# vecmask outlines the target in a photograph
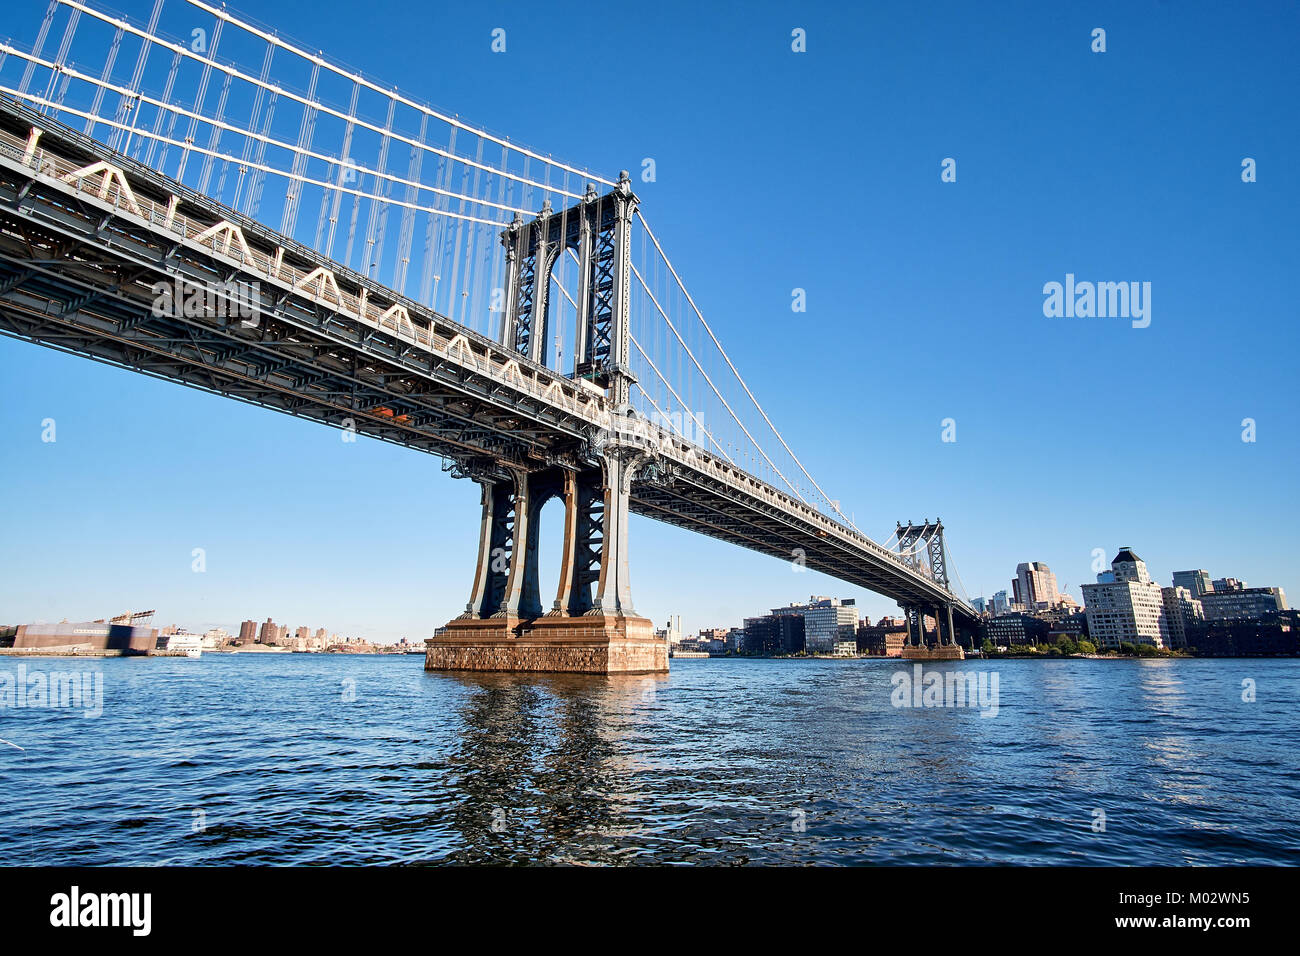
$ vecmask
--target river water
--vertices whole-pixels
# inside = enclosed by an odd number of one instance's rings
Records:
[[[0,659],[0,702],[37,705],[0,710],[0,864],[818,863],[1279,864],[1300,862],[1300,660],[974,661],[928,665],[924,671],[983,674],[986,706],[929,706],[896,688],[913,667],[883,660],[680,660],[661,678],[427,674],[419,656],[207,655],[200,659]],[[84,675],[90,696],[81,709],[42,706],[31,676],[52,671]]]

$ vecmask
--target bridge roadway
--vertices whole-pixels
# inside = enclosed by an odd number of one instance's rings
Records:
[[[974,619],[973,611],[930,576],[859,533],[671,432],[613,413],[603,391],[563,376],[403,296],[11,99],[0,95],[0,333],[440,456],[455,475],[505,474],[511,463],[594,465],[606,440],[642,446],[654,463],[631,488],[631,511],[787,561],[801,554],[805,565],[909,605],[950,606],[959,620]],[[256,283],[257,318],[156,309],[158,282],[189,289],[225,282]],[[100,173],[70,175],[104,161],[122,171],[126,183]]]

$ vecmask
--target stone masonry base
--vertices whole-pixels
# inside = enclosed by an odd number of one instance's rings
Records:
[[[425,670],[627,674],[665,673],[669,670],[667,642],[655,638],[652,622],[647,618],[612,616],[571,617],[542,617],[531,621],[514,618],[458,619],[449,623],[445,632],[427,640]]]
[[[917,647],[905,644],[900,655],[902,659],[921,660],[964,660],[965,656],[962,647],[958,645],[950,645]]]

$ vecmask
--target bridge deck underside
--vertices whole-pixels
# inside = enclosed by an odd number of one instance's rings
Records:
[[[786,561],[857,585],[904,603],[935,604],[937,599],[933,589],[910,587],[900,580],[897,571],[854,546],[822,536],[795,517],[778,509],[740,506],[725,486],[701,480],[702,475],[665,484],[645,482],[634,483],[629,507],[633,512]]]
[[[131,237],[98,229],[96,210],[63,210],[66,223],[17,213],[7,204],[17,195],[13,183],[0,185],[0,332],[59,349],[457,460],[537,457],[578,442],[585,422],[530,405],[485,375],[477,376],[386,333],[353,323],[326,307],[290,297],[252,323],[236,316],[156,314],[154,283],[182,276],[196,284],[223,281],[210,265],[137,244]]]

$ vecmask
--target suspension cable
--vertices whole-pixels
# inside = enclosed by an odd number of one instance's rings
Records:
[[[271,44],[282,48],[310,62],[316,63],[341,77],[352,80],[395,101],[457,128],[559,169],[614,187],[618,183],[598,176],[590,172],[541,155],[524,147],[516,145],[481,128],[471,126],[454,117],[439,112],[426,105],[411,100],[392,90],[382,88],[360,75],[346,70],[317,55],[313,55],[232,15],[225,8],[217,8],[199,0],[186,0],[191,4],[252,34]],[[563,193],[571,198],[581,198],[581,194]]]
[[[102,80],[63,65],[62,72],[73,78],[124,96],[138,98],[139,103],[147,103],[159,109],[191,120],[191,137],[195,122],[203,123],[245,138],[246,143],[257,141],[288,151],[296,157],[319,160],[330,165],[340,165],[344,162],[359,175],[368,175],[407,187],[409,191],[425,191],[451,199],[459,199],[510,213],[531,214],[529,209],[464,195],[358,164],[345,157],[334,157],[263,135],[217,118],[210,117],[144,94]],[[0,41],[0,50],[47,69],[58,69],[56,64],[31,55]],[[113,125],[119,124],[92,112],[95,121]],[[416,204],[413,208],[428,211],[435,211],[430,207]],[[397,137],[397,133],[384,133],[385,141]],[[352,117],[348,125],[360,124],[362,120]],[[236,160],[246,165],[246,160]]]
[[[632,265],[631,270],[687,354],[749,440],[758,450],[774,471],[801,501],[807,502],[794,484],[789,481],[753,437],[691,351],[670,319],[651,292],[637,269]]]
[[[766,414],[698,308],[639,209],[638,207],[635,212],[650,239],[710,338],[764,420],[800,470],[837,515],[850,527],[857,531],[859,530],[823,490],[794,453]]]
[[[58,0],[63,4],[161,46],[204,65],[254,85],[259,85],[259,81],[247,73],[160,37],[151,35],[123,20],[98,11],[76,0]],[[386,91],[369,81],[340,70],[320,57],[305,53],[266,34],[264,38],[269,42],[275,42],[312,63],[385,95],[393,97],[392,91]],[[348,116],[318,101],[313,101],[283,88],[270,86],[282,95],[347,122]],[[503,141],[439,114],[433,114],[454,127],[464,129],[478,136],[502,143]],[[455,155],[430,145],[422,145],[423,148],[465,165],[476,165],[473,160]],[[230,22],[236,26],[262,36],[261,32],[249,27],[228,14],[210,8],[220,21]],[[561,165],[522,148],[510,146],[515,151],[554,166]],[[383,136],[383,129],[358,118],[356,124]],[[540,183],[527,180],[510,173],[503,174],[537,188],[546,188]],[[614,183],[575,168],[574,171],[612,186]],[[415,141],[395,132],[393,137],[411,145],[416,145]],[[418,104],[398,98],[414,108],[424,110]],[[570,198],[582,198],[577,194],[570,194]]]
[[[497,220],[490,220],[466,214],[408,203],[397,199],[384,197],[360,190],[328,183],[308,177],[294,174],[263,164],[250,162],[245,165],[308,185],[319,186],[398,206],[407,206],[437,215],[498,227],[503,227],[509,223]],[[136,128],[136,134],[179,147],[187,147],[195,152],[230,161],[239,162],[237,158],[225,153],[209,150],[196,144],[187,144],[172,138]],[[5,93],[84,118],[89,118],[92,114],[66,105],[60,106],[47,99],[29,93],[24,94],[10,87],[0,85],[0,91]],[[127,129],[126,125],[101,117],[97,121],[106,125]]]

